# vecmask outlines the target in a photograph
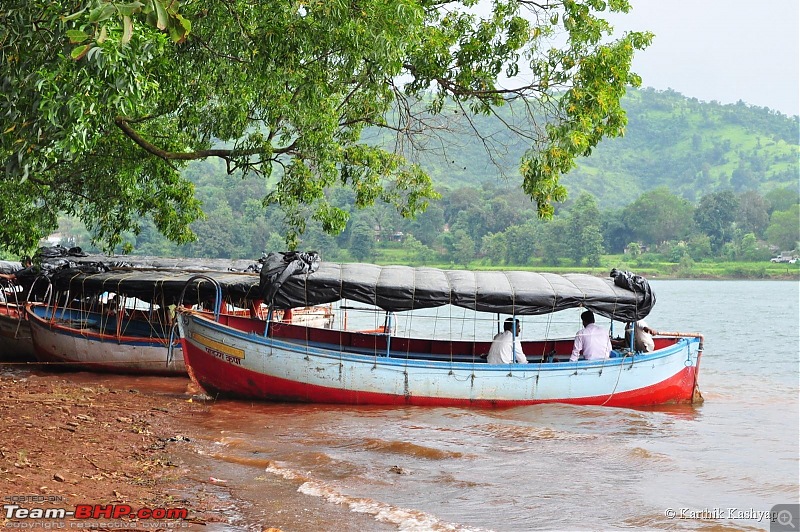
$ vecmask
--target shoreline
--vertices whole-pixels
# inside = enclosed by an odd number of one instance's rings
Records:
[[[170,419],[201,412],[206,406],[174,394],[174,388],[186,387],[188,380],[168,384],[164,394],[140,393],[134,382],[128,387],[110,385],[82,374],[36,373],[4,367],[0,377],[0,416],[4,422],[4,429],[0,435],[0,480],[6,487],[1,495],[4,505],[17,505],[23,510],[40,507],[55,517],[57,508],[75,512],[75,517],[65,520],[86,527],[94,522],[78,519],[85,505],[113,506],[120,514],[126,510],[150,510],[150,524],[161,515],[160,508],[182,516],[180,520],[166,519],[166,526],[184,528],[190,524],[206,526],[223,521],[216,509],[221,505],[219,495],[186,481],[187,472],[174,458],[186,438],[172,430]],[[24,517],[5,508],[1,521],[6,528],[19,528],[18,524],[34,524],[14,518]],[[140,524],[142,529],[148,520],[119,515],[115,521]],[[102,512],[97,516],[106,519],[116,517]]]
[[[375,261],[378,266],[399,265],[414,267],[427,267],[446,270],[487,271],[525,271],[561,274],[578,273],[607,278],[613,267],[620,271],[628,271],[646,278],[669,280],[800,280],[800,264],[789,265],[758,262],[741,262],[697,263],[689,267],[682,267],[676,263],[667,263],[651,262],[640,264],[632,264],[625,261],[613,262],[608,258],[604,258],[601,266],[549,266],[540,264],[532,265],[500,265],[484,264],[478,261],[471,262],[468,266],[440,263],[411,264],[403,263],[388,263],[384,261]]]
[[[354,511],[347,505],[301,492],[303,481],[265,472],[273,458],[267,455],[243,461],[225,455],[226,431],[210,430],[203,422],[214,417],[215,400],[205,400],[187,378],[44,371],[32,364],[4,362],[0,364],[0,416],[5,426],[0,435],[0,483],[5,487],[0,494],[4,508],[0,518],[0,528],[82,529],[105,530],[195,530],[209,532],[247,531],[284,532],[324,529],[334,522],[341,530],[358,529],[380,532],[398,529],[369,514]],[[44,512],[73,511],[75,516],[44,517],[7,515],[20,510],[30,512],[37,508]],[[142,509],[155,516],[160,509],[167,513],[163,518],[136,516]],[[130,510],[130,514],[115,518],[111,512]],[[99,515],[85,517],[92,510]],[[248,409],[245,401],[239,407]]]

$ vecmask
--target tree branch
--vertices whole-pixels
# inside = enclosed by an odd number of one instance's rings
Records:
[[[122,131],[127,136],[143,149],[149,153],[158,157],[166,161],[175,160],[188,161],[193,160],[204,159],[210,157],[218,157],[223,159],[230,163],[234,157],[243,156],[248,156],[261,154],[262,150],[255,149],[245,150],[214,149],[202,150],[191,152],[170,152],[162,149],[146,140],[135,130],[130,125],[128,120],[122,117],[116,117],[114,122]],[[272,149],[272,153],[280,155],[292,152],[295,147],[295,142],[285,147]]]

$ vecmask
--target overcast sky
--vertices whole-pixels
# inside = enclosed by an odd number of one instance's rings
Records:
[[[643,52],[637,52],[632,70],[643,77],[642,86],[663,90],[670,88],[686,96],[705,101],[715,100],[724,104],[742,101],[748,104],[768,107],[789,115],[800,115],[800,0],[629,0],[634,9],[626,15],[611,19],[617,31],[629,29],[650,31],[656,35],[651,46]]]

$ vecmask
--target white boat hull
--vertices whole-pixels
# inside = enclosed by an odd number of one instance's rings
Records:
[[[183,376],[187,375],[182,352],[179,343],[174,346],[171,355],[168,349],[168,340],[156,337],[117,336],[101,333],[89,328],[75,327],[75,320],[60,319],[60,312],[56,309],[54,321],[49,314],[49,309],[39,306],[34,313],[29,305],[28,314],[36,357],[40,362],[54,364],[68,369],[109,372]]]
[[[671,346],[646,355],[597,361],[492,365],[481,362],[446,362],[354,354],[336,349],[265,337],[259,334],[235,329],[189,311],[181,311],[179,323],[186,360],[194,377],[209,393],[270,400],[357,404],[383,404],[505,406],[554,402],[619,406],[638,406],[668,403],[687,403],[692,401],[696,385],[699,339],[679,339]]]

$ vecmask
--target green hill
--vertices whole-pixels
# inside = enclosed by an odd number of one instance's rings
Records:
[[[799,153],[800,122],[797,117],[789,117],[766,108],[749,106],[743,103],[724,105],[687,98],[675,91],[629,90],[623,103],[630,120],[624,137],[604,140],[589,157],[580,159],[576,168],[562,179],[573,199],[585,190],[593,194],[602,208],[623,206],[633,201],[644,192],[663,186],[693,202],[706,194],[726,189],[737,191],[754,190],[764,193],[781,186],[797,186],[800,174]],[[452,188],[468,185],[477,186],[489,182],[519,188],[520,178],[516,167],[526,148],[496,126],[492,134],[495,144],[507,147],[507,152],[496,158],[497,166],[492,163],[481,142],[474,136],[460,135],[444,157],[425,156],[421,162],[439,184]],[[478,118],[475,123],[489,131],[486,119]]]

